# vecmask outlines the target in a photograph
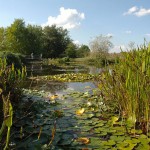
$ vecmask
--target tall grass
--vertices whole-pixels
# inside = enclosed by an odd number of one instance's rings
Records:
[[[1,125],[0,132],[0,144],[2,143],[6,143],[4,149],[4,150],[8,148],[10,135],[10,130],[12,125],[13,113],[13,108],[12,103],[16,102],[16,100],[20,95],[21,88],[20,90],[20,88],[22,80],[26,77],[26,68],[22,66],[22,70],[16,69],[15,70],[14,64],[8,66],[6,62],[6,59],[0,59],[0,127]],[[5,137],[6,127],[7,129],[6,141],[3,139],[5,139],[4,135]]]
[[[144,133],[148,133],[150,120],[150,44],[149,47],[145,46],[143,46],[137,49],[127,52],[122,52],[123,56],[116,65],[114,65],[112,69],[107,70],[106,72],[102,74],[101,79],[100,89],[101,89],[103,97],[106,101],[107,102],[112,104],[117,105],[118,110],[122,116],[123,117],[127,118],[128,121],[132,122],[135,126],[136,127],[140,127],[143,131]]]

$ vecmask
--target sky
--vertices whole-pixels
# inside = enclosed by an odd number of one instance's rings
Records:
[[[55,24],[59,27],[62,27],[68,30],[71,38],[75,43],[80,44],[84,44],[88,45],[95,37],[101,35],[108,36],[112,36],[111,40],[114,46],[109,52],[120,52],[120,47],[125,51],[128,47],[129,42],[135,42],[135,45],[140,45],[144,43],[144,37],[148,43],[150,40],[150,0],[0,0],[0,27],[5,27],[9,26],[13,23],[14,19],[24,19],[26,24],[30,24],[39,25],[43,27],[49,25]]]

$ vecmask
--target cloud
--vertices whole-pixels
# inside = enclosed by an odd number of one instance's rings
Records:
[[[64,27],[62,28],[68,29],[72,29],[80,26],[81,22],[80,21],[84,19],[85,19],[85,17],[84,13],[80,13],[75,9],[69,9],[71,8],[66,9],[63,7],[60,8],[60,13],[59,15],[55,17],[51,16],[48,17],[48,21],[46,23],[42,24],[42,27],[49,26],[53,25],[54,24],[57,26]]]
[[[135,6],[131,7],[128,11],[123,14],[124,15],[128,15],[132,14],[138,10],[139,9]]]
[[[125,45],[116,45],[111,49],[110,49],[109,53],[115,53],[113,52],[118,53],[120,53],[122,51],[120,50],[125,51],[127,50]]]
[[[131,34],[133,32],[130,30],[125,31],[126,34]]]
[[[134,15],[138,17],[147,16],[145,15],[150,15],[150,9],[140,8],[140,9],[136,6],[134,6],[130,8],[127,12],[123,13],[123,15]]]
[[[141,8],[139,11],[135,12],[135,15],[139,17],[143,16],[150,15],[150,9]]]

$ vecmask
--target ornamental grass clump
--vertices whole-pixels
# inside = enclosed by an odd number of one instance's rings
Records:
[[[142,129],[143,133],[148,133],[150,121],[150,45],[145,47],[145,45],[141,47],[128,52],[122,52],[122,56],[119,60],[119,63],[115,64],[111,69],[109,68],[106,72],[102,73],[100,80],[101,82],[99,86],[101,90],[103,98],[105,99],[105,101],[112,105],[119,111],[122,117],[126,119],[128,123],[132,124],[134,127]]]

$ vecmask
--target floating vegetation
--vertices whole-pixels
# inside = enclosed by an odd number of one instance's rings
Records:
[[[101,96],[98,96],[95,88],[91,94],[87,91],[83,93],[81,92],[75,92],[60,96],[61,95],[52,95],[57,101],[56,105],[51,104],[44,96],[48,94],[43,91],[43,96],[39,95],[37,96],[26,95],[29,91],[25,90],[25,94],[19,110],[16,112],[16,116],[19,121],[14,124],[13,128],[12,141],[16,144],[15,148],[18,149],[24,148],[29,149],[89,149],[131,149],[139,149],[149,150],[150,139],[149,135],[145,135],[142,130],[137,130],[132,126],[126,126],[126,120],[122,120],[119,114],[115,114],[110,107],[106,106],[104,100],[103,102]],[[34,93],[38,93],[38,91],[33,91]],[[24,113],[27,108],[27,114]],[[86,105],[89,103],[90,101],[90,105]],[[28,93],[33,93],[31,91]],[[77,111],[79,114],[78,116]]]
[[[35,80],[43,80],[54,81],[69,82],[79,82],[90,81],[94,79],[95,77],[95,75],[89,74],[75,73],[72,73],[68,74],[62,74],[54,75],[44,76],[34,77],[30,77],[30,79]]]
[[[85,110],[86,109],[82,108],[76,111],[76,115],[82,115],[84,112]]]

